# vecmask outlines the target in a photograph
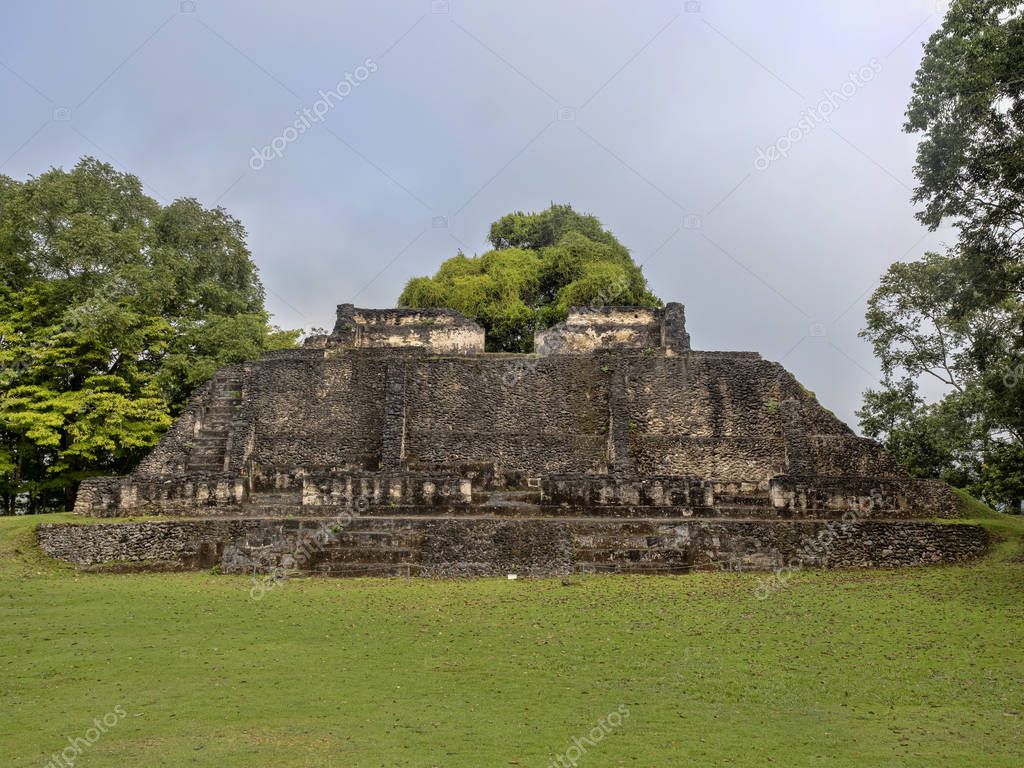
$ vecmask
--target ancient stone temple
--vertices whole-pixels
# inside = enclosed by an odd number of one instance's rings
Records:
[[[75,512],[92,517],[145,519],[40,526],[38,535],[45,552],[81,565],[130,563],[133,567],[210,568],[246,573],[287,569],[333,575],[541,575],[580,571],[683,572],[696,568],[771,569],[789,565],[829,567],[890,566],[963,560],[983,553],[988,543],[982,528],[943,521],[959,515],[956,495],[940,481],[910,479],[879,445],[856,436],[779,365],[752,353],[691,350],[682,305],[670,302],[662,310],[619,307],[572,310],[565,322],[536,334],[536,354],[485,353],[483,329],[451,310],[372,310],[340,305],[332,334],[309,339],[301,349],[269,353],[259,360],[223,369],[197,391],[181,417],[130,476],[89,479],[81,487]]]

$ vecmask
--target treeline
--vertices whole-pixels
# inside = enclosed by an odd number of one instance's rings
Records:
[[[270,327],[261,282],[245,242],[244,226],[221,208],[206,209],[193,199],[179,199],[164,207],[144,193],[139,179],[87,156],[71,170],[53,169],[22,182],[0,175],[0,511],[7,514],[71,508],[79,482],[88,475],[127,472],[158,439],[194,389],[223,365],[256,357],[266,349],[294,344],[298,334]]]
[[[1020,511],[1024,492],[1024,187],[1024,8],[1018,3],[987,0],[953,0],[940,29],[928,40],[907,113],[905,131],[922,135],[917,154],[915,202],[923,206],[917,217],[931,229],[952,223],[957,241],[944,253],[929,253],[915,262],[893,264],[870,299],[864,335],[872,344],[886,376],[878,389],[868,391],[860,415],[863,432],[879,439],[917,476],[939,476],[1008,511]],[[939,381],[945,395],[931,402],[919,392],[923,380]]]

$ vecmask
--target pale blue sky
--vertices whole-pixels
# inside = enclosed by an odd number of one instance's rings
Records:
[[[931,0],[834,1],[672,0],[290,2],[4,0],[0,28],[0,172],[20,179],[90,153],[139,175],[152,195],[166,202],[183,195],[224,206],[245,223],[277,323],[290,327],[329,326],[336,302],[391,307],[408,277],[430,273],[458,248],[482,252],[489,223],[505,212],[565,202],[598,215],[635,254],[658,296],[684,302],[694,346],[703,349],[750,349],[784,363],[829,407],[851,424],[863,390],[878,379],[869,347],[857,337],[868,293],[888,263],[941,247],[944,238],[917,225],[910,202],[915,139],[899,130],[924,39],[939,25],[944,6]],[[757,165],[758,153],[793,131],[786,155]],[[321,120],[311,121],[321,91],[333,89],[350,77]],[[282,152],[254,171],[253,152],[277,139]],[[821,102],[832,91],[829,120],[805,113]],[[284,135],[297,119],[309,130]]]

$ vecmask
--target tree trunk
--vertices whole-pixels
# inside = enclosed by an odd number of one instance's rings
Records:
[[[67,513],[73,511],[77,494],[77,490],[78,482],[67,484],[63,489],[64,503],[64,509]]]

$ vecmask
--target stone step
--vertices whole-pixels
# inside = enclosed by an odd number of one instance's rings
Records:
[[[223,453],[194,453],[190,458],[190,466],[201,466],[206,467],[215,466],[219,468],[223,466],[224,462],[224,457]]]
[[[229,432],[234,420],[233,418],[214,417],[204,419],[201,426],[200,432],[224,433],[226,434]]]
[[[542,496],[540,490],[506,490],[489,492],[483,498],[483,507],[497,509],[521,509],[529,512],[536,513],[542,500]]]
[[[199,455],[191,457],[189,465],[189,469],[199,469],[205,471],[212,469],[219,471],[223,470],[224,462],[224,457],[213,455]]]
[[[326,558],[313,558],[321,562],[326,561],[332,563],[351,564],[416,563],[419,557],[418,549],[402,547],[385,547],[375,543],[372,547],[364,545],[350,546],[332,546]]]
[[[506,500],[494,501],[490,500],[481,505],[480,511],[500,516],[531,517],[539,516],[541,512],[539,505]]]
[[[781,521],[840,518],[842,514],[834,510],[821,510],[813,514],[787,515],[771,508],[757,507],[684,508],[676,507],[641,507],[619,508],[606,506],[581,508],[551,507],[530,508],[511,506],[490,507],[446,506],[410,506],[372,505],[357,514],[350,505],[303,505],[299,492],[255,492],[237,510],[230,512],[228,516],[276,517],[310,519],[340,519],[349,524],[356,522],[371,526],[375,520],[390,526],[412,526],[431,519],[466,520],[482,519],[515,521],[519,520],[590,521],[594,524],[588,535],[600,536],[610,525],[617,531],[622,530],[617,524],[634,529],[637,535],[650,535],[651,526],[679,526],[698,521]],[[222,470],[225,456],[223,451],[195,449],[188,469]]]
[[[203,438],[200,436],[193,441],[193,452],[206,451],[204,452],[217,451],[223,452],[225,446],[228,440],[221,438]]]
[[[774,518],[778,516],[778,512],[773,507],[766,505],[741,505],[717,504],[712,511],[713,515],[717,517],[730,518],[759,518],[763,519]]]
[[[208,445],[200,445],[194,446],[190,456],[191,458],[205,460],[223,460],[225,457],[225,445],[221,444],[216,446]]]
[[[540,502],[542,498],[542,490],[538,488],[516,488],[512,489],[506,489],[490,491],[489,494],[492,499],[497,497],[515,500]]]
[[[222,437],[226,439],[230,434],[230,422],[225,423],[215,424],[205,423],[197,434],[197,436],[201,435],[215,437]]]
[[[599,549],[578,548],[574,550],[573,555],[574,562],[584,562],[629,565],[641,565],[645,567],[660,568],[685,568],[691,565],[689,551],[680,549],[652,547],[653,548],[621,548]]]
[[[685,562],[688,557],[688,547],[666,546],[666,542],[658,542],[647,545],[624,541],[615,545],[590,547],[582,545],[574,546],[574,558],[583,561],[601,562],[606,561],[639,561],[643,560],[658,561]]]
[[[234,416],[221,416],[217,414],[212,415],[208,414],[203,419],[201,429],[209,429],[216,432],[225,431],[229,428],[234,420]]]
[[[193,449],[201,447],[218,447],[222,449],[227,444],[227,433],[213,434],[205,432],[200,432],[193,440]]]
[[[415,554],[415,548],[419,538],[408,532],[390,532],[346,531],[331,535],[332,548],[336,546],[350,552],[368,551],[372,552],[379,549],[385,551],[400,551],[410,554]]]
[[[207,407],[204,413],[204,421],[210,419],[224,419],[233,418],[236,411],[236,407],[229,405],[215,405]]]
[[[747,496],[745,495],[731,495],[719,494],[715,496],[715,506],[719,507],[724,505],[729,506],[766,507],[771,507],[771,499],[766,495]]]
[[[311,565],[311,570],[318,575],[360,577],[399,577],[420,575],[423,571],[423,565],[411,562],[372,562],[322,561]],[[575,562],[567,569],[567,573],[613,573],[643,575],[673,575],[690,573],[694,568],[690,565],[677,565],[667,566],[645,563],[597,563]]]
[[[582,507],[550,506],[541,507],[541,516],[560,518],[595,518],[615,520],[656,518],[679,519],[686,519],[700,517],[715,517],[715,510],[711,508],[673,507],[654,507],[638,506],[620,507],[603,505]]]
[[[420,552],[413,541],[413,546],[396,546],[381,542],[360,541],[353,544],[332,539],[328,547],[320,548],[312,544],[307,548],[308,556],[301,555],[301,550],[297,549],[300,554],[294,556],[299,560],[298,568],[316,569],[326,563],[351,564],[408,563],[418,563]]]
[[[690,573],[695,569],[693,565],[665,565],[653,563],[594,562],[573,561],[572,571],[576,573],[610,573],[644,575],[674,575]]]
[[[251,494],[249,498],[249,503],[256,506],[301,506],[301,495],[296,492],[273,493],[263,492]]]
[[[423,567],[412,563],[341,563],[331,562],[318,564],[315,568],[315,572],[325,575],[355,577],[387,577],[416,576],[421,573]]]
[[[192,457],[189,462],[188,466],[189,470],[198,471],[222,471],[224,466],[223,458],[219,460],[213,459],[207,459],[199,457]]]

